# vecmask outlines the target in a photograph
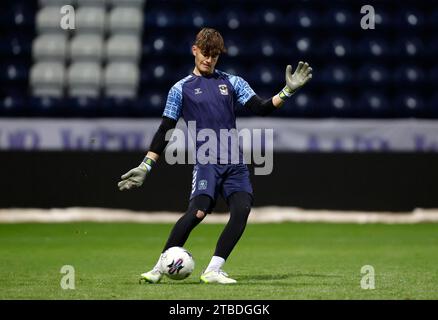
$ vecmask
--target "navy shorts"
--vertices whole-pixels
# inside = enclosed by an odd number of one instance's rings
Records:
[[[233,192],[247,192],[252,196],[253,191],[250,179],[249,171],[246,164],[223,164],[225,165],[217,164],[196,164],[193,169],[192,182],[192,188],[190,196],[190,200],[195,197],[202,194],[210,196],[213,200],[213,203],[215,203],[219,194],[226,200]]]

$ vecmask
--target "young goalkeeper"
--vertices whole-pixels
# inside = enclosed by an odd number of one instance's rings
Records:
[[[286,66],[285,87],[270,99],[265,100],[256,95],[247,82],[241,78],[215,69],[220,54],[225,52],[224,42],[220,32],[210,28],[204,28],[197,35],[192,50],[195,62],[193,73],[176,83],[169,92],[161,123],[152,141],[148,152],[142,163],[122,176],[118,186],[121,191],[141,186],[167,145],[165,138],[166,132],[175,128],[178,119],[182,116],[186,122],[195,120],[197,131],[204,129],[212,129],[219,138],[220,129],[236,129],[235,105],[239,104],[260,116],[265,116],[282,106],[285,100],[312,78],[312,70],[307,63],[299,62],[294,74],[290,65]],[[246,164],[242,160],[237,164],[216,164],[212,163],[202,164],[196,159],[193,172],[192,188],[187,211],[175,224],[162,251],[174,246],[184,246],[190,233],[214,207],[219,193],[226,200],[230,211],[230,218],[218,240],[214,254],[209,264],[201,276],[201,282],[227,284],[236,283],[221,269],[244,231],[251,208],[253,193]],[[158,283],[163,275],[159,261],[151,271],[142,274],[141,278],[147,282]],[[223,163],[218,152],[217,163]],[[200,143],[196,142],[196,151]],[[220,146],[219,140],[216,145]]]

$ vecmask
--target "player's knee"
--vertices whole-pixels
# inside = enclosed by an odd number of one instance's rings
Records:
[[[246,193],[235,193],[237,194],[233,194],[230,202],[232,208],[233,206],[237,212],[238,211],[242,213],[249,214],[250,212],[252,203],[252,199],[250,195]]]
[[[230,211],[232,218],[240,220],[246,221],[249,215],[251,210],[251,206],[248,204],[241,202],[242,203],[238,203],[232,204],[234,205],[230,207]]]
[[[198,219],[203,219],[205,216],[205,212],[201,210],[197,210],[196,214],[195,214]]]
[[[202,220],[206,215],[209,211],[212,205],[210,196],[205,195],[200,195],[193,198],[190,202],[188,212],[190,212],[192,217],[195,217]]]
[[[251,206],[250,205],[246,205],[244,204],[240,206],[238,206],[237,210],[240,215],[245,216],[249,216],[251,210]]]

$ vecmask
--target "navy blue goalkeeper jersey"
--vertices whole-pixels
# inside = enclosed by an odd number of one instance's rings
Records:
[[[212,75],[206,76],[199,76],[192,74],[179,81],[170,89],[163,115],[177,121],[182,116],[187,124],[191,121],[195,121],[196,127],[196,134],[198,138],[195,143],[196,151],[209,139],[199,141],[198,133],[203,129],[209,129],[215,132],[217,139],[216,143],[217,147],[213,154],[206,152],[209,156],[217,159],[217,163],[231,163],[231,151],[230,140],[224,146],[224,141],[220,138],[221,134],[220,130],[223,129],[229,130],[236,129],[236,122],[235,109],[236,107],[245,105],[248,100],[255,95],[254,91],[245,80],[240,77],[228,74],[219,70],[215,70]],[[239,147],[239,164],[243,161],[241,151]],[[194,132],[190,132],[193,140]],[[199,159],[196,159],[197,164]]]

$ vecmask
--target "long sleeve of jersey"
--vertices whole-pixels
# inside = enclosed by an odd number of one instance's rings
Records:
[[[272,98],[267,99],[265,100],[261,98],[257,95],[254,95],[248,100],[244,106],[249,108],[254,114],[262,116],[266,116],[273,112],[273,111],[277,109],[273,104],[272,102]]]
[[[176,127],[177,121],[168,117],[164,116],[163,115],[162,121],[157,131],[154,136],[150,145],[149,151],[151,151],[159,155],[162,153],[167,145],[168,141],[166,141],[165,137],[168,130],[172,130]]]

